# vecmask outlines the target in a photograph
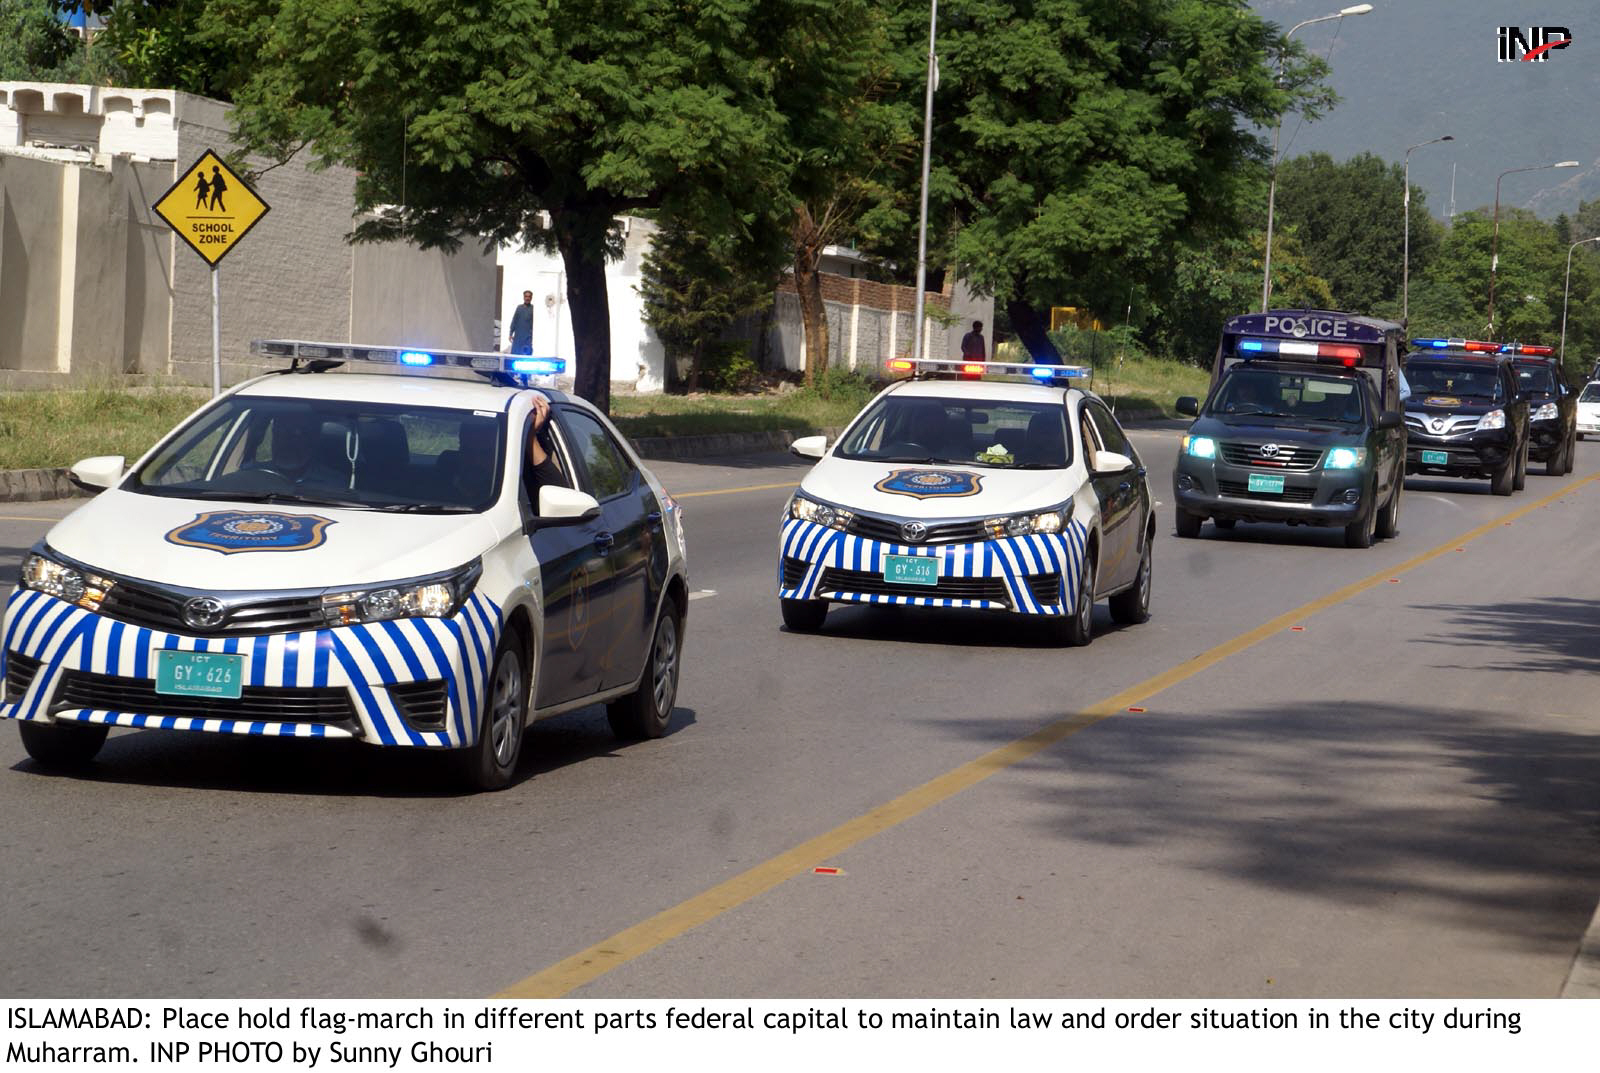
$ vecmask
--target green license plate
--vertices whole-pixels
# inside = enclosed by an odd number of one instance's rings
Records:
[[[931,586],[937,585],[939,578],[939,559],[931,556],[890,555],[885,556],[883,575],[886,582],[901,584]]]
[[[1280,475],[1250,474],[1248,478],[1248,491],[1277,494],[1281,494],[1284,490],[1285,478]]]
[[[157,650],[157,694],[237,699],[241,697],[243,670],[243,656],[234,654],[165,650]]]
[[[1443,451],[1433,451],[1425,450],[1421,452],[1421,463],[1427,465],[1444,465],[1448,464],[1448,453]]]

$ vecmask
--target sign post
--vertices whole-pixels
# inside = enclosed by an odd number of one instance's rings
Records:
[[[220,292],[217,266],[221,260],[271,209],[214,151],[207,149],[194,164],[180,173],[176,181],[152,208],[210,267],[212,303],[212,375],[213,397],[221,392],[220,339]]]

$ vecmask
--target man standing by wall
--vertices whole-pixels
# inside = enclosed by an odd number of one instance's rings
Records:
[[[962,360],[967,361],[982,362],[987,360],[987,346],[982,332],[983,326],[983,321],[974,321],[971,331],[963,337],[961,346]]]
[[[523,291],[523,303],[514,310],[509,329],[510,353],[520,355],[532,354],[532,334],[533,320],[532,291]]]

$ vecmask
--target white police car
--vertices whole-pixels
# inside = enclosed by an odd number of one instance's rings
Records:
[[[1066,644],[1090,643],[1094,601],[1109,596],[1112,617],[1120,623],[1141,623],[1149,617],[1153,505],[1142,462],[1113,415],[1099,397],[1070,384],[1088,370],[1063,366],[900,359],[889,366],[916,374],[885,389],[853,421],[830,451],[821,436],[795,441],[794,453],[819,459],[787,506],[781,524],[778,591],[783,620],[791,630],[818,630],[832,602],[1006,611],[1049,621]]]
[[[55,526],[28,555],[4,616],[0,717],[17,720],[28,752],[42,764],[78,764],[96,755],[111,725],[250,735],[356,739],[369,744],[453,750],[470,785],[493,790],[511,781],[526,722],[601,701],[621,737],[659,737],[674,708],[687,597],[683,533],[679,508],[602,415],[587,403],[554,390],[529,391],[525,374],[560,371],[551,360],[267,340],[253,345],[255,353],[289,359],[288,369],[243,383],[201,408],[125,473],[122,457],[90,458],[72,468],[76,481],[106,490]],[[343,361],[471,369],[489,379],[324,373]],[[537,418],[549,412],[539,438],[548,455],[537,489],[527,447]]]

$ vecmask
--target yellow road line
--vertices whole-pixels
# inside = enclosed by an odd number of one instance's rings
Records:
[[[520,981],[497,995],[506,998],[558,998],[804,873],[820,861],[829,860],[1084,729],[1159,694],[1305,619],[1429,562],[1600,479],[1598,473],[1564,486],[1561,490],[1483,524],[1432,549],[1294,609],[1170,669],[939,776],[879,806]]]
[[[8,515],[0,515],[0,521],[15,521],[54,522],[63,520],[64,516],[58,517],[15,516]]]
[[[798,487],[798,480],[733,488],[681,493],[671,493],[675,499],[683,500],[689,498],[722,495],[785,488]]]

